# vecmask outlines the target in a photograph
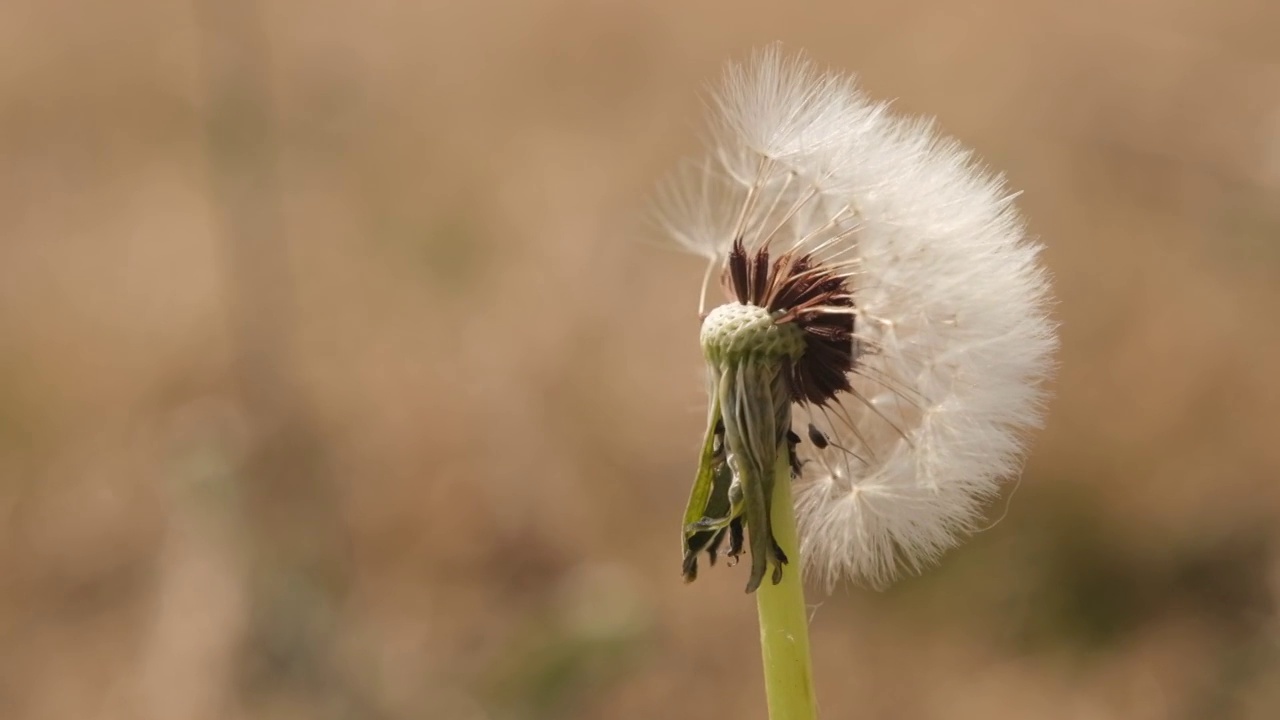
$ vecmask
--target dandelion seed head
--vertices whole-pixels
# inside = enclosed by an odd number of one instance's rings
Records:
[[[819,71],[803,57],[785,57],[776,45],[729,69],[713,99],[712,146],[704,159],[686,165],[658,195],[666,229],[676,242],[709,261],[708,278],[719,277],[730,307],[754,306],[803,345],[786,376],[793,403],[791,417],[801,469],[795,490],[805,567],[830,585],[843,578],[877,587],[927,567],[978,525],[1001,482],[1020,472],[1027,431],[1039,425],[1056,337],[1048,315],[1049,281],[1003,179],[984,170],[967,148],[937,133],[930,121],[899,118],[861,93],[849,76]]]

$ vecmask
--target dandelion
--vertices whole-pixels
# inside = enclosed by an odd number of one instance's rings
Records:
[[[919,572],[978,525],[985,505],[1020,468],[1026,432],[1038,424],[1055,336],[1047,314],[1048,280],[1003,182],[980,168],[969,151],[936,133],[929,122],[898,118],[862,94],[847,75],[819,72],[804,58],[786,58],[775,46],[728,70],[714,97],[711,150],[663,187],[659,199],[665,228],[678,243],[708,260],[699,306],[710,399],[702,456],[683,526],[683,574],[692,581],[704,553],[713,564],[723,548],[732,563],[746,548],[752,557],[747,592],[758,590],[767,669],[769,665],[769,615],[780,617],[790,638],[806,630],[800,585],[786,565],[804,566],[829,586],[843,579],[882,588],[903,572]],[[707,311],[707,297],[716,278],[727,302]],[[807,646],[802,676],[787,681],[807,682]],[[768,684],[773,715],[774,686]]]

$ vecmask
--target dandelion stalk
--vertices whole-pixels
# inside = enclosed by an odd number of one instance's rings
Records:
[[[790,484],[799,467],[793,449],[799,438],[791,430],[791,406],[797,366],[805,351],[803,330],[794,324],[777,322],[786,311],[769,309],[768,302],[745,288],[743,298],[760,302],[732,303],[715,308],[703,322],[702,342],[711,381],[712,403],[702,462],[685,517],[685,576],[691,581],[696,575],[698,554],[705,549],[714,563],[718,546],[726,533],[731,534],[728,555],[735,560],[743,549],[743,527],[750,538],[752,568],[746,589],[757,594],[767,698],[772,720],[812,720],[816,717],[804,597],[798,562],[792,571],[784,573],[784,566],[800,555]],[[741,267],[745,281],[751,283],[751,271]],[[786,288],[784,277],[774,280]]]
[[[779,584],[762,586],[756,595],[759,618],[766,693],[770,720],[812,720],[817,717],[808,635],[808,616],[800,572],[791,572],[784,575]],[[783,447],[775,463],[772,525],[775,539],[788,557],[799,558],[799,547],[790,486],[790,467]]]

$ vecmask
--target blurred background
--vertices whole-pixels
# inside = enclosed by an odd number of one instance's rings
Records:
[[[555,718],[764,718],[754,603],[741,594],[746,568],[717,568],[689,587],[679,582],[677,534],[705,418],[695,305],[702,264],[663,245],[644,218],[653,184],[698,144],[705,94],[725,62],[773,40],[860,75],[865,88],[905,112],[929,114],[1009,176],[1056,280],[1063,344],[1052,412],[1015,494],[991,509],[992,525],[935,569],[881,594],[855,588],[811,593],[817,690],[825,718],[1278,718],[1280,704],[1280,5],[1264,0],[718,2],[591,0],[524,2],[7,0],[0,5],[0,719],[145,718],[545,720]]]

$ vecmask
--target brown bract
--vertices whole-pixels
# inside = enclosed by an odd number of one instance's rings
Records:
[[[785,252],[771,263],[768,247],[762,247],[750,255],[739,237],[730,251],[722,279],[723,286],[731,298],[768,309],[777,323],[794,323],[804,332],[805,348],[803,356],[791,366],[791,386],[793,401],[824,405],[838,394],[851,389],[848,377],[857,359],[854,342],[854,303],[843,279],[835,270],[815,262],[811,256]]]

